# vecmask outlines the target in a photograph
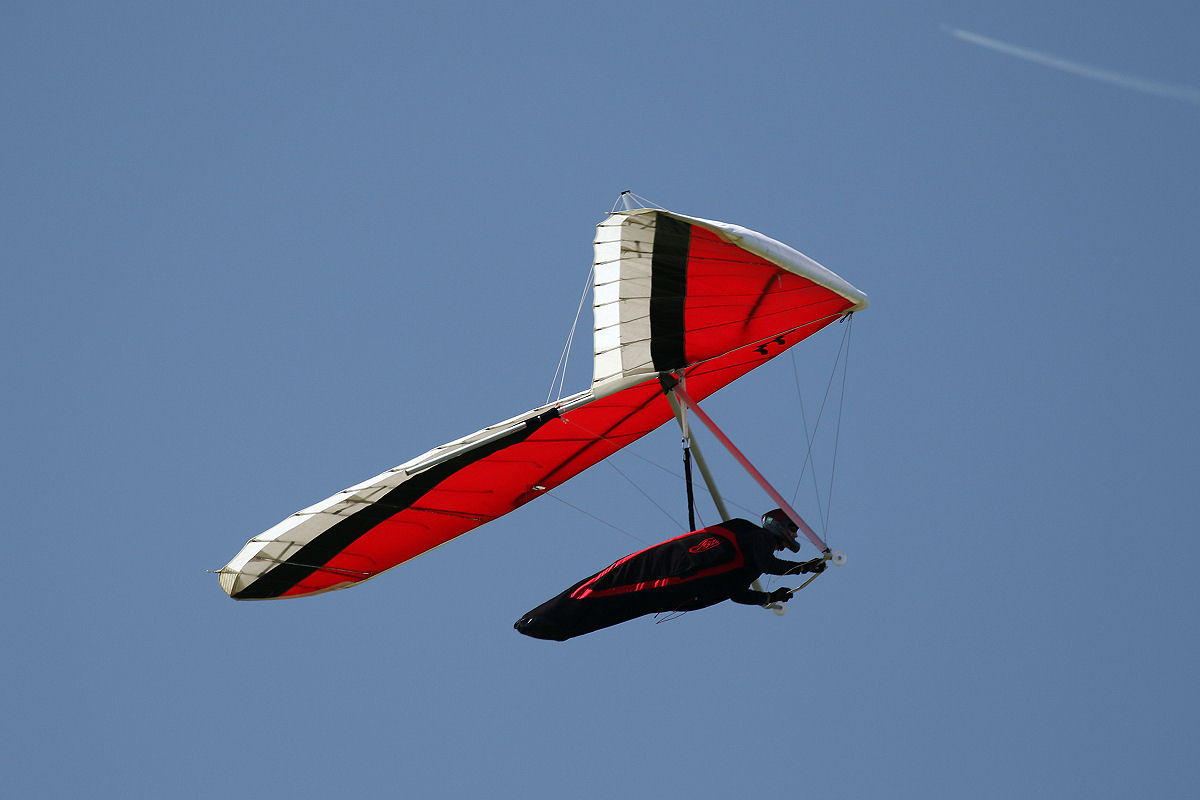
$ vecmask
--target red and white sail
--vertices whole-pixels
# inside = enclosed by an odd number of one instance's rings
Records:
[[[594,324],[594,376],[591,388],[446,444],[298,512],[248,542],[220,572],[220,586],[236,600],[302,596],[346,587],[374,576],[511,511],[550,490],[674,417],[658,375],[675,374],[685,378],[689,395],[698,401],[841,317],[868,306],[866,296],[834,273],[784,244],[742,227],[653,209],[615,212],[598,225],[595,243]]]

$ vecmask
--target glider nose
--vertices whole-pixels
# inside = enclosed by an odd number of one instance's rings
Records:
[[[564,641],[570,637],[565,636],[559,628],[543,619],[530,615],[525,615],[514,624],[514,628],[521,634],[539,639],[555,641]]]

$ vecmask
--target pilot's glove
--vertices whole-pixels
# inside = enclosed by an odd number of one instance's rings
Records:
[[[825,570],[827,565],[824,558],[819,557],[809,560],[801,565],[800,572],[805,573],[820,574]]]
[[[768,598],[768,602],[786,602],[792,598],[793,594],[791,589],[785,588],[780,588],[769,593]]]

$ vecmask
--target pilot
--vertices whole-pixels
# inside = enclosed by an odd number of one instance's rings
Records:
[[[791,589],[781,588],[767,593],[750,587],[762,574],[781,575],[823,572],[827,564],[824,555],[802,563],[781,559],[774,555],[785,548],[798,553],[797,526],[780,508],[763,514],[760,526],[740,518],[685,534],[626,557],[578,583],[524,615],[514,626],[518,632],[536,638],[561,641],[652,613],[698,610],[726,600],[748,605],[763,605],[790,600]]]

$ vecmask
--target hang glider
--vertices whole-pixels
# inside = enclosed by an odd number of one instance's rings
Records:
[[[700,400],[830,324],[868,305],[866,295],[823,266],[784,244],[743,227],[657,209],[615,210],[598,225],[594,246],[594,366],[591,388],[452,441],[298,512],[248,542],[219,573],[220,586],[231,597],[242,600],[304,596],[352,586],[407,561],[533,500],[675,417],[665,386],[675,384],[690,404]]]

